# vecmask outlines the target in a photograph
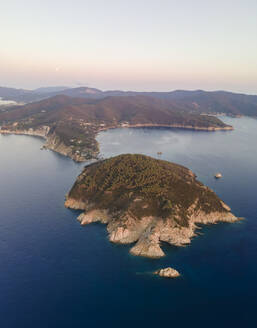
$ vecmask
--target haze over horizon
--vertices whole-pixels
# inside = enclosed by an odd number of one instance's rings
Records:
[[[44,86],[63,85],[78,87],[83,85],[105,90],[112,89],[143,91],[167,91],[182,89],[226,90],[251,94],[257,94],[257,44],[256,40],[257,28],[257,2],[253,0],[237,1],[233,0],[209,2],[201,0],[191,1],[183,0],[179,2],[171,0],[125,1],[111,0],[107,3],[101,0],[89,1],[78,0],[74,2],[64,1],[11,0],[1,5],[0,19],[5,28],[0,30],[0,39],[3,46],[0,55],[0,86],[35,89]]]

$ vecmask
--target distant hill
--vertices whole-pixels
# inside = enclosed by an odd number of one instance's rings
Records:
[[[69,89],[68,87],[60,86],[56,86],[54,87],[46,87],[38,88],[34,90],[19,89],[13,88],[4,87],[0,87],[0,97],[4,100],[9,100],[14,101],[20,103],[27,103],[44,99],[51,97],[52,93],[57,94],[61,94],[64,90]]]
[[[208,113],[212,114],[223,113],[229,115],[237,116],[240,115],[257,116],[257,95],[248,95],[223,91],[217,91],[209,92],[201,90],[189,91],[183,90],[179,90],[168,92],[141,92],[114,90],[108,91],[102,91],[98,89],[86,87],[72,88],[60,87],[49,87],[30,90],[7,88],[0,87],[0,97],[6,100],[13,100],[19,102],[23,102],[27,103],[41,100],[58,95],[64,95],[77,98],[98,99],[103,99],[107,97],[125,97],[138,95],[161,99],[166,101],[166,103],[183,111],[194,113]]]
[[[63,86],[54,86],[52,87],[44,87],[38,88],[32,91],[33,93],[40,94],[48,94],[54,92],[61,92],[65,90],[69,89],[69,87]]]
[[[202,90],[190,91],[177,90],[172,92],[164,93],[151,93],[152,96],[157,97],[171,101],[179,107],[183,107],[184,110],[198,113],[222,113],[232,115],[240,115],[257,116],[257,95],[251,95],[239,94],[230,92],[222,91],[207,92]]]
[[[24,96],[24,97],[28,96],[31,92],[30,90],[20,89],[10,88],[4,87],[0,87],[0,97],[4,100],[21,101],[20,99]]]
[[[163,99],[140,95],[134,96],[106,97],[108,98],[94,100],[85,98],[76,98],[60,95],[37,102],[28,104],[20,107],[0,114],[0,121],[6,121],[7,122],[19,120],[25,120],[30,117],[31,118],[30,127],[34,127],[43,123],[55,123],[67,120],[71,118],[73,121],[81,119],[95,124],[102,123],[110,125],[120,124],[126,122],[131,125],[136,124],[148,124],[171,125],[175,124],[203,128],[227,127],[224,123],[217,118],[209,116],[183,112],[179,106],[174,105]]]

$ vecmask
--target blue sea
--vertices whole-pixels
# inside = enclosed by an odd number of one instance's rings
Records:
[[[91,224],[83,228],[76,219],[79,212],[65,209],[64,198],[84,166],[50,151],[40,150],[42,139],[25,136],[0,136],[0,328],[41,328],[152,327],[257,327],[257,120],[249,118],[235,118],[221,117],[225,122],[234,126],[235,131],[206,132],[172,129],[119,129],[102,132],[98,137],[102,155],[108,157],[123,153],[141,153],[181,164],[193,170],[201,181],[210,187],[231,207],[234,214],[245,219],[237,223],[205,226],[188,247],[173,247],[163,244],[166,256],[158,261],[129,255],[129,247],[109,243],[105,226],[100,224]],[[154,270],[168,266],[175,268],[182,274],[180,278],[167,280],[151,275]],[[224,177],[216,181],[213,176],[220,171]],[[157,152],[164,153],[158,157]]]

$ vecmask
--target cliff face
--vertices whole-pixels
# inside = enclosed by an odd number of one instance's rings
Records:
[[[179,165],[158,160],[142,155],[122,155],[86,167],[75,183],[66,199],[65,206],[69,208],[85,210],[78,218],[82,225],[98,221],[107,224],[110,242],[125,244],[136,243],[130,250],[131,254],[136,255],[157,258],[165,255],[161,247],[161,242],[166,242],[172,245],[180,246],[188,244],[195,233],[197,223],[206,224],[213,224],[217,222],[234,222],[238,219],[232,214],[229,207],[220,200],[214,192],[197,181],[194,174],[189,170]]]
[[[87,160],[88,159],[86,156],[82,155],[82,151],[77,151],[73,149],[71,145],[66,145],[56,133],[52,133],[50,127],[48,126],[41,126],[38,128],[20,129],[16,129],[15,126],[13,127],[2,129],[0,129],[0,134],[6,134],[27,135],[40,137],[46,140],[45,145],[44,143],[43,148],[51,150],[56,152],[62,155],[69,157],[75,161],[78,162],[83,162]],[[97,155],[96,153],[95,156]]]
[[[179,224],[171,217],[165,219],[151,216],[139,218],[132,217],[128,212],[112,214],[107,210],[94,209],[90,210],[91,204],[86,205],[82,202],[81,204],[67,197],[65,204],[66,207],[74,209],[82,209],[86,211],[79,215],[78,219],[83,226],[94,222],[100,222],[107,225],[107,230],[109,234],[109,239],[111,242],[123,244],[128,244],[136,242],[136,244],[131,248],[130,253],[134,255],[155,258],[159,258],[165,256],[165,255],[161,247],[161,242],[166,242],[171,245],[182,246],[190,243],[191,238],[195,236],[195,231],[197,228],[197,223],[206,224],[214,224],[218,222],[236,222],[238,219],[231,213],[224,209],[224,212],[213,212],[208,214],[205,212],[200,210],[193,213],[189,220],[189,225],[185,227]]]
[[[86,158],[79,153],[74,152],[74,151],[71,146],[67,146],[61,139],[59,136],[54,133],[52,134],[50,134],[47,138],[47,140],[44,146],[44,148],[54,151],[62,155],[69,157],[75,161],[78,162],[82,162],[86,160]]]

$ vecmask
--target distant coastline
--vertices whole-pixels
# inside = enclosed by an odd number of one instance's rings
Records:
[[[84,162],[93,159],[98,159],[99,153],[99,146],[97,142],[98,150],[90,156],[87,152],[87,156],[83,155],[84,152],[83,147],[78,154],[78,152],[74,154],[73,150],[71,146],[65,144],[59,137],[54,134],[50,133],[50,126],[43,126],[37,129],[31,128],[27,130],[7,129],[2,129],[0,126],[0,134],[5,135],[9,134],[16,135],[23,135],[34,136],[42,138],[46,141],[42,148],[51,150],[70,158],[76,162]],[[112,129],[123,128],[158,128],[158,127],[174,129],[174,128],[181,129],[212,132],[219,131],[230,131],[234,129],[232,126],[218,127],[202,127],[186,125],[174,124],[119,124],[115,126],[99,127],[95,134],[95,139],[98,133]]]
[[[142,128],[146,127],[153,128],[158,127],[171,128],[186,129],[200,131],[211,131],[230,130],[234,130],[234,127],[232,126],[216,127],[204,127],[187,125],[175,124],[144,124],[138,123],[140,124],[129,124],[125,126],[120,125],[106,128],[100,128],[99,131],[105,131],[110,129],[123,128]]]

